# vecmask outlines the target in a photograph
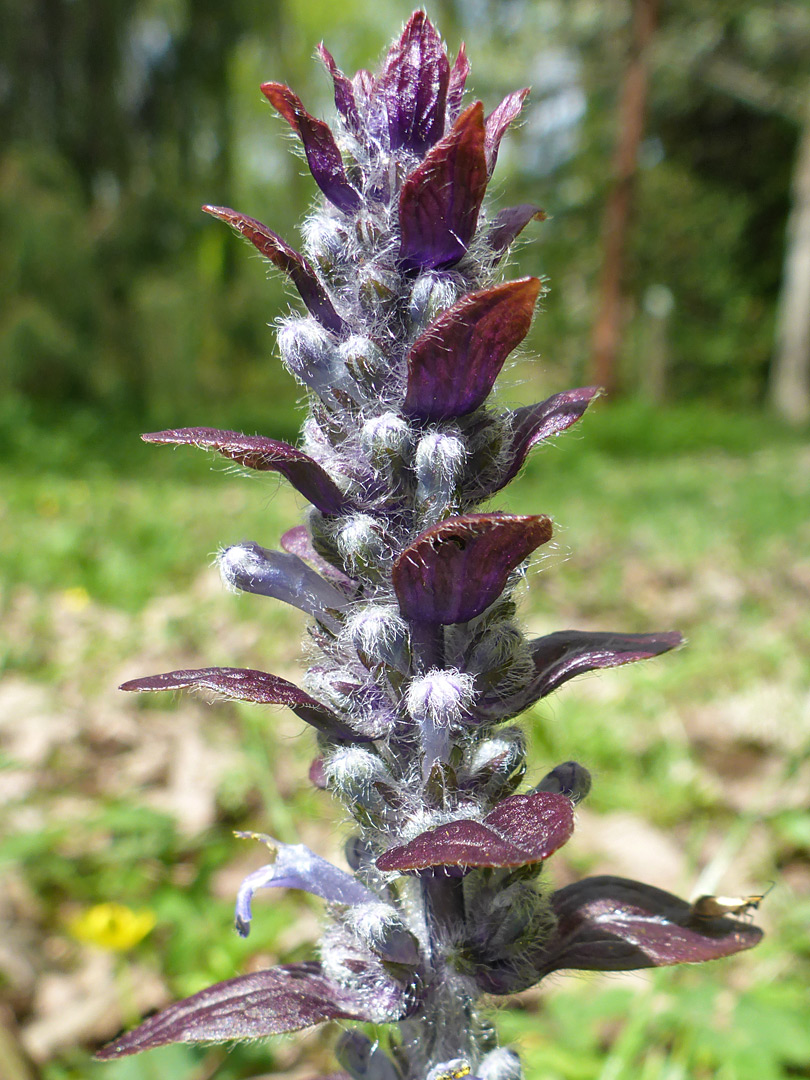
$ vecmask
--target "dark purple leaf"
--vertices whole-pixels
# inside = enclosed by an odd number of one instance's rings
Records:
[[[299,253],[293,249],[279,236],[260,222],[226,207],[206,205],[201,208],[207,213],[225,222],[251,242],[262,255],[290,277],[310,313],[328,330],[338,333],[344,328],[343,320],[338,315],[310,263]]]
[[[486,240],[489,247],[500,259],[516,238],[531,220],[543,221],[546,217],[545,211],[533,204],[521,204],[516,206],[506,208],[497,214],[487,229]]]
[[[320,57],[333,80],[335,105],[337,110],[349,129],[355,134],[360,134],[362,127],[353,88],[352,83],[337,66],[332,56],[321,42],[317,50]]]
[[[655,634],[626,634],[567,630],[556,632],[529,643],[536,674],[525,688],[508,697],[480,696],[476,703],[476,713],[480,720],[503,719],[523,711],[574,677],[592,670],[614,667],[660,655],[680,645],[683,639],[680,633],[674,631]]]
[[[373,131],[380,133],[387,130],[389,146],[393,150],[404,148],[420,155],[440,139],[444,132],[446,103],[450,66],[439,36],[423,11],[416,11],[411,16],[399,40],[390,48],[385,63],[373,89],[370,124]]]
[[[311,116],[304,108],[299,98],[285,85],[268,81],[260,86],[265,96],[301,138],[309,167],[315,182],[330,202],[340,210],[348,214],[356,213],[362,201],[359,192],[349,183],[340,153],[331,130],[327,124]]]
[[[142,440],[149,443],[186,444],[213,450],[245,467],[260,471],[275,471],[280,473],[310,502],[326,515],[338,515],[349,511],[353,506],[323,468],[310,457],[287,443],[259,436],[249,436],[236,432],[200,427],[175,429],[141,435]]]
[[[486,190],[487,180],[482,105],[478,102],[468,107],[460,116],[449,133],[433,146],[422,162],[404,181],[400,194],[400,259],[405,269],[438,268],[452,265],[464,255],[476,229],[480,207]]]
[[[327,708],[293,684],[273,674],[251,669],[213,668],[179,670],[127,681],[118,688],[130,692],[171,691],[181,689],[208,689],[229,698],[262,704],[275,704],[287,706],[300,718],[322,732],[334,738],[362,741],[355,733],[346,727]]]
[[[406,844],[389,849],[375,861],[378,869],[385,871],[416,871],[441,867],[453,868],[518,867],[543,861],[566,842],[573,832],[573,806],[571,800],[560,794],[538,792],[533,794],[514,796],[506,799],[481,821],[466,819],[453,821],[421,834]]]
[[[679,646],[683,639],[677,631],[654,634],[626,634],[567,630],[557,632],[535,640],[530,645],[536,675],[531,688],[536,700],[545,696],[573,677],[595,669],[614,667],[659,655]]]
[[[585,878],[554,893],[551,901],[558,920],[555,936],[537,959],[538,978],[555,970],[571,969],[594,970],[629,970],[718,959],[752,947],[760,941],[763,933],[759,928],[727,918],[696,918],[690,904],[662,890],[627,879],[609,876]]]
[[[529,277],[470,294],[440,315],[413,344],[408,357],[408,380],[404,411],[410,415],[426,420],[438,420],[467,414],[480,406],[489,394],[506,358],[528,333],[536,300],[541,286],[540,279]]]
[[[346,574],[323,558],[315,549],[305,525],[299,525],[294,527],[283,534],[280,540],[280,544],[283,550],[297,556],[311,565],[321,576],[333,580],[348,590],[355,591],[356,583]]]
[[[372,1020],[366,997],[339,986],[321,974],[320,964],[311,962],[286,965],[237,977],[217,984],[172,1005],[102,1049],[97,1056],[100,1060],[110,1060],[171,1043],[221,1042],[256,1038],[293,1031],[334,1019]]]
[[[463,41],[460,46],[456,59],[450,72],[447,96],[447,117],[451,122],[455,120],[460,111],[465,85],[470,69],[470,65],[466,55],[466,49]]]
[[[486,498],[500,490],[518,474],[532,448],[541,442],[565,430],[580,419],[591,402],[600,391],[598,387],[587,387],[557,394],[540,403],[514,410],[511,415],[511,434],[508,448],[504,454],[505,465],[500,473],[474,491],[476,498]]]
[[[507,129],[521,112],[524,102],[530,91],[526,89],[510,92],[485,120],[485,150],[488,176],[491,176],[496,164],[501,140]]]
[[[424,531],[397,558],[393,567],[393,583],[402,614],[414,623],[449,624],[469,621],[479,615],[499,597],[505,587],[508,576],[532,551],[549,540],[552,534],[551,522],[546,516],[517,516],[494,513],[466,515],[445,520]]]

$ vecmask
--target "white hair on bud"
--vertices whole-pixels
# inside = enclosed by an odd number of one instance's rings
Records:
[[[476,1072],[480,1080],[523,1080],[523,1074],[520,1061],[516,1052],[504,1047],[500,1047],[484,1056],[477,1068]]]
[[[471,706],[474,694],[474,680],[472,675],[455,670],[433,669],[425,675],[412,681],[407,691],[406,700],[409,713],[418,723],[428,719],[435,727],[451,727],[459,723],[465,713]]]
[[[393,786],[393,779],[385,766],[378,756],[358,746],[339,748],[324,760],[324,771],[330,785],[339,791],[356,790],[358,784],[369,784],[374,781],[386,783]]]
[[[504,728],[496,736],[483,740],[476,746],[471,757],[469,768],[472,774],[484,770],[502,760],[514,760],[524,751],[526,742],[524,733],[519,728]]]
[[[381,563],[391,552],[388,544],[382,535],[378,521],[368,514],[356,513],[342,519],[336,539],[339,554],[345,562],[354,568],[366,564]]]
[[[386,412],[378,416],[373,417],[365,421],[360,432],[360,442],[363,449],[372,457],[382,453],[394,454],[402,456],[407,452],[411,437],[410,427],[404,418],[393,412]]]
[[[423,486],[428,489],[443,487],[449,482],[455,483],[463,470],[467,455],[467,451],[464,440],[458,434],[434,431],[425,435],[418,443],[414,457],[414,466],[418,481]]]
[[[320,368],[331,361],[337,354],[335,339],[315,318],[291,317],[280,322],[277,338],[282,360],[297,377],[301,368],[311,365]]]
[[[438,274],[424,273],[418,277],[413,287],[409,302],[409,315],[418,328],[424,328],[440,314],[455,303],[460,291],[459,283],[446,273]]]
[[[251,547],[246,545],[234,545],[220,550],[216,558],[222,581],[228,589],[235,592],[240,591],[236,583],[239,578],[259,570],[262,564],[257,552]]]
[[[302,225],[302,234],[304,241],[304,249],[308,255],[328,268],[346,257],[349,237],[344,224],[323,214],[312,214],[305,219]]]
[[[405,929],[400,914],[389,904],[382,901],[378,903],[369,903],[354,905],[346,913],[346,924],[351,927],[361,940],[373,947],[379,947],[384,943],[386,934],[393,930],[401,931]]]
[[[359,606],[352,610],[346,622],[345,631],[354,647],[368,656],[381,659],[393,652],[404,648],[408,639],[408,626],[394,606],[372,603],[365,606]]]

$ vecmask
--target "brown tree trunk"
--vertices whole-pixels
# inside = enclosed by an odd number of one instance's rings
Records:
[[[656,23],[657,0],[634,0],[633,15],[633,36],[628,63],[623,77],[618,110],[618,133],[613,165],[613,183],[606,203],[602,233],[603,258],[598,291],[598,308],[593,330],[591,363],[592,381],[602,386],[610,393],[617,387],[617,359],[621,339],[623,316],[622,284],[626,243],[631,213],[633,191],[639,147],[642,138],[648,86],[648,54]]]
[[[790,423],[799,424],[810,420],[810,106],[800,132],[792,186],[792,204],[786,231],[784,268],[776,321],[775,351],[771,366],[768,392],[771,405],[780,416]]]

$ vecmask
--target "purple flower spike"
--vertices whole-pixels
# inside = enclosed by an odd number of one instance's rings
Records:
[[[518,116],[529,93],[529,88],[509,93],[490,115],[485,120],[485,148],[488,176],[492,176],[497,160],[500,143],[506,131]]]
[[[345,1019],[369,1021],[373,1018],[367,995],[341,987],[324,976],[317,962],[284,965],[221,982],[170,1006],[100,1051],[97,1056],[100,1060],[110,1060],[171,1043],[220,1042],[256,1038],[295,1031],[330,1020]]]
[[[344,327],[343,320],[338,315],[309,262],[299,253],[293,249],[279,236],[260,222],[226,207],[203,205],[203,211],[225,222],[251,242],[257,250],[280,270],[287,274],[293,282],[309,312],[327,329],[339,333]]]
[[[353,134],[359,134],[362,128],[361,121],[356,102],[352,83],[337,66],[332,56],[322,43],[317,48],[317,52],[333,81],[335,105],[347,127]]]
[[[429,151],[423,161],[404,181],[400,195],[400,259],[405,269],[436,268],[451,266],[464,255],[476,229],[479,212],[488,181],[484,144],[483,108],[479,101],[467,108],[458,119],[449,133]]]
[[[541,442],[567,429],[580,419],[592,401],[600,392],[599,387],[587,387],[559,393],[540,403],[514,410],[511,415],[511,440],[505,456],[506,463],[502,472],[476,490],[476,496],[483,498],[488,497],[500,490],[518,474],[531,450]]]
[[[538,792],[533,794],[514,796],[506,799],[481,821],[466,819],[453,821],[421,834],[407,844],[391,848],[377,859],[376,866],[383,871],[417,871],[441,867],[462,869],[519,867],[543,861],[568,841],[573,831],[573,806],[571,800],[560,794]]]
[[[494,218],[486,233],[487,244],[499,260],[531,220],[544,221],[547,215],[544,210],[532,204],[521,204],[501,210]]]
[[[355,733],[343,725],[331,711],[293,684],[273,674],[251,669],[213,668],[179,670],[127,681],[119,687],[122,691],[137,692],[170,691],[180,689],[207,689],[232,699],[261,704],[277,704],[287,706],[303,720],[320,731],[334,738],[362,741]]]
[[[447,96],[447,118],[451,121],[455,121],[461,109],[461,104],[467,77],[470,71],[470,65],[467,57],[464,41],[460,46],[456,59],[450,72]]]
[[[393,582],[402,615],[416,624],[451,624],[465,622],[478,616],[497,599],[505,587],[508,576],[530,553],[552,537],[551,521],[546,516],[516,516],[499,513],[471,514],[447,519],[426,530],[398,556],[393,567]]]
[[[283,844],[261,834],[238,832],[237,837],[262,840],[276,853],[274,862],[254,871],[244,879],[239,889],[236,905],[235,926],[241,937],[248,937],[252,917],[251,904],[254,893],[261,888],[279,887],[299,889],[320,897],[329,903],[352,905],[373,903],[379,905],[379,899],[367,889],[351,874],[340,869],[317,855],[304,845],[291,845]]]
[[[266,549],[255,543],[245,543],[224,549],[220,554],[218,560],[223,579],[228,586],[245,592],[272,597],[308,613],[334,632],[340,631],[341,623],[334,613],[343,611],[347,605],[347,596],[333,584],[325,580],[295,555]]]
[[[264,95],[301,138],[309,167],[315,182],[329,201],[345,214],[353,214],[360,208],[361,195],[348,181],[340,152],[335,141],[333,133],[327,124],[311,116],[304,108],[299,98],[285,85],[268,81],[260,86]]]
[[[554,893],[551,902],[559,922],[554,937],[545,947],[542,958],[537,958],[538,978],[557,970],[631,970],[721,958],[754,947],[763,937],[759,928],[726,918],[696,919],[691,905],[675,896],[652,886],[613,876],[599,876],[581,880]]]
[[[439,36],[424,11],[417,11],[410,17],[399,40],[390,48],[382,71],[376,81],[373,93],[371,127],[381,133],[386,129],[391,150],[403,148],[421,155],[443,136],[447,95],[450,73],[450,66]]]
[[[338,515],[349,511],[353,506],[321,466],[307,455],[286,443],[259,436],[249,436],[235,432],[202,427],[169,430],[141,435],[142,440],[149,443],[188,445],[214,450],[245,467],[260,471],[275,471],[280,473],[310,502],[326,515]]]
[[[404,412],[424,420],[438,420],[467,414],[480,406],[489,394],[506,358],[528,333],[534,308],[541,286],[540,279],[529,277],[471,294],[440,315],[415,342],[408,357],[408,380]]]

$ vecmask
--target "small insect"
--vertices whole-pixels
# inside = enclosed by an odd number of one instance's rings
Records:
[[[770,887],[762,894],[739,897],[729,897],[705,895],[700,897],[692,903],[691,913],[694,918],[714,918],[729,915],[735,915],[744,916],[759,908],[760,904],[773,888],[775,883],[771,883]]]

